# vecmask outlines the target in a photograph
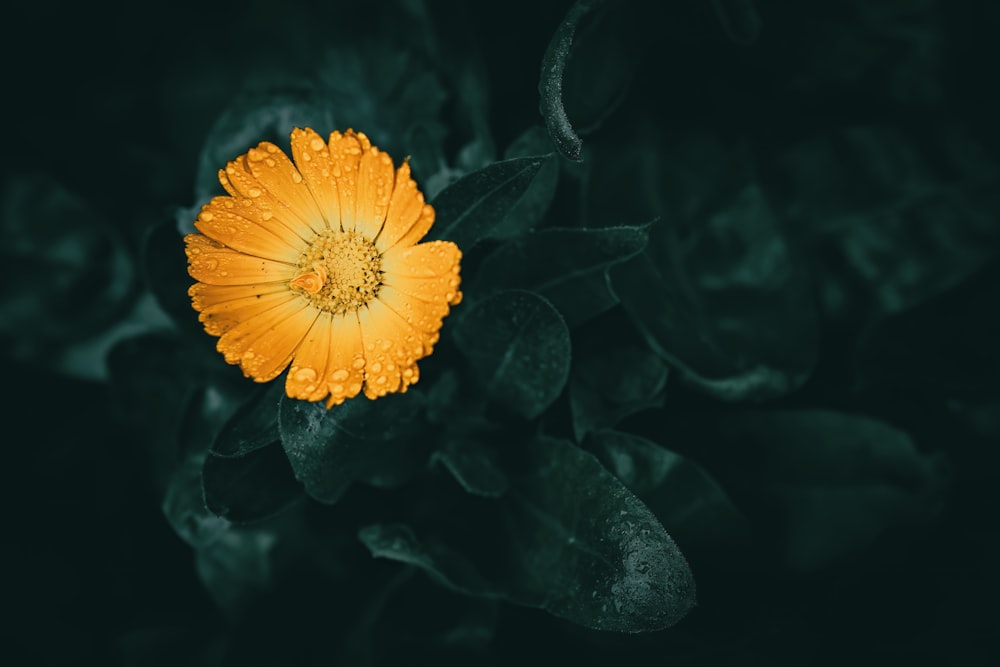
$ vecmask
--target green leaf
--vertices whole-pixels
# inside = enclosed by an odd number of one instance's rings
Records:
[[[227,531],[231,525],[229,521],[209,511],[205,503],[201,477],[203,462],[203,456],[190,456],[182,464],[177,466],[169,477],[161,508],[168,522],[178,536],[191,547],[199,549],[214,542]]]
[[[256,395],[244,403],[223,426],[212,445],[211,454],[218,457],[240,457],[279,441],[280,437],[278,425],[278,407],[284,392],[284,382],[274,381],[257,391]]]
[[[708,558],[733,548],[745,548],[749,532],[749,523],[719,484],[698,464],[640,436],[617,431],[600,431],[587,440],[587,447],[611,472],[649,507],[688,556],[696,555]]]
[[[436,221],[426,240],[445,239],[455,242],[465,252],[490,234],[494,227],[501,223],[511,210],[523,197],[548,156],[535,156],[499,161],[465,176],[442,191],[433,201],[436,214]]]
[[[411,528],[397,524],[368,526],[358,535],[374,556],[388,558],[416,566],[447,588],[463,594],[538,608],[587,628],[624,632],[642,632],[663,629],[679,621],[694,605],[694,581],[686,561],[654,515],[591,455],[562,440],[538,439],[528,444],[527,472],[512,478],[510,491],[497,501],[508,530],[498,547],[503,567],[480,567],[477,559],[486,558],[480,545],[463,533],[448,536],[419,538]]]
[[[498,464],[496,451],[475,440],[467,439],[448,439],[443,448],[434,452],[431,458],[432,463],[440,462],[468,493],[487,498],[498,498],[506,492],[509,484],[506,474]]]
[[[476,294],[487,294],[498,290],[516,288],[530,290],[544,297],[561,312],[571,329],[591,319],[610,306],[587,289],[590,283],[601,280],[607,269],[636,255],[644,249],[648,241],[649,225],[612,227],[600,229],[546,229],[529,234],[500,246],[484,259],[469,291]]]
[[[210,453],[206,456],[202,470],[202,482],[206,507],[213,513],[236,524],[262,520],[278,513],[304,497],[302,486],[297,482],[289,466],[288,460],[278,441],[274,440],[264,446],[258,446],[238,456],[224,457]]]
[[[429,539],[419,540],[408,526],[401,524],[375,524],[361,528],[357,537],[369,550],[373,557],[390,559],[418,567],[440,584],[456,592],[467,595],[489,598],[500,597],[500,591],[488,581],[462,556],[444,545]]]
[[[662,629],[677,623],[695,603],[694,578],[680,550],[651,512],[591,455],[565,441],[542,438],[530,444],[528,472],[513,480],[506,504],[514,569],[513,598],[521,603],[540,607],[555,615],[590,628],[624,632],[642,632]]]
[[[337,502],[353,482],[362,481],[381,487],[397,486],[418,471],[426,459],[426,452],[412,436],[417,426],[421,397],[415,390],[402,394],[393,394],[374,401],[362,398],[349,400],[328,410],[321,403],[313,403],[282,397],[279,409],[279,427],[281,440],[295,476],[305,487],[307,493],[316,500],[330,504]]]
[[[537,417],[560,395],[567,379],[571,354],[569,333],[560,314],[542,297],[527,291],[512,290],[497,293],[469,306],[453,328],[456,344],[468,360],[478,379],[491,398],[520,416],[530,419]]]
[[[504,159],[521,158],[542,155],[547,155],[539,171],[523,195],[508,212],[502,221],[491,230],[489,237],[495,239],[510,239],[518,236],[541,224],[554,198],[559,178],[560,165],[558,157],[553,151],[553,145],[545,129],[540,126],[532,126],[516,139],[505,151]]]
[[[582,141],[574,129],[565,109],[563,99],[563,78],[577,26],[583,17],[603,4],[603,0],[578,0],[569,11],[552,37],[543,58],[539,86],[541,113],[555,146],[564,157],[576,161],[580,160]]]
[[[668,377],[668,365],[647,347],[621,345],[578,356],[571,373],[569,395],[575,437],[580,441],[589,433],[613,427],[624,418],[643,410],[662,406],[664,401],[663,391]]]

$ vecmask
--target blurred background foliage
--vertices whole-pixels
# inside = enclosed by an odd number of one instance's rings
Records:
[[[17,4],[8,15],[6,145],[0,206],[5,234],[0,326],[6,377],[6,600],[19,618],[5,644],[20,664],[189,665],[594,664],[635,661],[688,665],[991,664],[998,584],[997,480],[1000,258],[1000,99],[995,90],[1000,9],[973,0],[855,0],[825,4],[758,0],[461,3],[455,0],[344,2],[170,4]],[[421,364],[422,381],[408,394],[325,409],[283,397],[281,385],[255,386],[221,360],[190,307],[181,237],[216,186],[215,170],[262,139],[284,145],[293,126],[362,130],[398,161],[405,156],[439,216],[431,235],[462,246],[464,301],[445,322],[438,351]]]

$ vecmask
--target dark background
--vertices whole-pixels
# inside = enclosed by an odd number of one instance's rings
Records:
[[[619,636],[582,631],[538,611],[505,605],[484,652],[443,646],[426,664],[525,664],[631,662],[685,665],[989,664],[995,656],[998,538],[996,517],[997,404],[997,235],[987,236],[964,254],[952,254],[935,287],[926,289],[868,344],[865,387],[851,369],[869,302],[832,314],[814,378],[784,404],[867,410],[909,430],[923,451],[945,452],[951,481],[946,503],[934,519],[914,530],[887,533],[877,547],[805,576],[774,570],[696,569],[700,605],[675,628],[649,635]],[[5,495],[4,598],[8,612],[3,648],[14,664],[283,664],[282,655],[317,656],[327,629],[307,611],[336,605],[338,600],[270,599],[266,603],[300,610],[284,620],[228,624],[198,580],[191,551],[165,522],[142,431],[127,425],[110,383],[62,359],[79,329],[90,337],[89,320],[44,294],[20,255],[3,269],[9,326],[4,328]],[[306,64],[323,48],[322,35],[411,33],[423,29],[357,3],[206,3],[194,9],[167,3],[18,3],[5,11],[3,182],[41,173],[85,202],[135,252],[151,225],[194,203],[193,185],[199,150],[214,120],[254,73]],[[876,123],[916,138],[932,168],[948,172],[954,140],[932,140],[941,127],[956,128],[975,146],[989,190],[1000,149],[997,73],[1000,11],[990,2],[877,2],[865,13],[854,3],[758,2],[763,28],[755,45],[739,45],[705,4],[688,0],[651,8],[633,34],[638,52],[628,101],[601,127],[598,143],[632,131],[636,114],[675,136],[711,127],[727,138],[747,137],[759,152],[777,152],[823,130],[856,123]],[[569,2],[480,3],[428,2],[438,41],[480,59],[487,88],[489,128],[496,146],[505,147],[528,125],[539,122],[537,85],[542,55]],[[918,273],[938,255],[931,249],[890,246],[887,252],[912,253]],[[833,260],[822,267],[834,287],[857,276]],[[857,183],[829,182],[830,196],[852,201]],[[445,146],[452,156],[470,130],[454,125]],[[98,258],[80,290],[108,278]],[[41,305],[40,314],[8,305],[26,294]],[[678,409],[701,410],[706,399],[686,397]],[[445,118],[460,118],[454,97],[445,103]],[[605,192],[604,200],[627,211],[632,204]],[[981,207],[990,221],[999,213],[994,201]]]

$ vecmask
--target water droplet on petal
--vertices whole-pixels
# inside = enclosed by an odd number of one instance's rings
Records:
[[[344,386],[341,384],[335,384],[330,387],[332,393],[338,395],[344,393]]]
[[[292,173],[292,180],[297,184],[302,182],[302,177],[299,172],[295,171],[293,172]]]
[[[344,369],[338,369],[330,376],[334,381],[341,382],[345,380],[349,377],[349,372]]]
[[[370,372],[374,373],[378,373],[381,372],[382,368],[382,364],[380,362],[376,362],[372,364],[370,368]]]
[[[325,142],[319,137],[316,137],[311,140],[310,145],[314,151],[322,151],[325,146]]]
[[[268,221],[269,220],[273,217],[273,213],[269,211],[265,211],[263,212],[262,212],[261,216],[264,221]]]
[[[365,360],[361,357],[356,357],[352,363],[352,367],[357,370],[364,368],[365,364]]]
[[[248,191],[248,193],[250,196],[255,198],[261,196],[262,192],[259,188],[253,188]]]
[[[293,378],[299,382],[314,382],[317,378],[317,374],[315,370],[311,368],[301,368],[293,373]]]

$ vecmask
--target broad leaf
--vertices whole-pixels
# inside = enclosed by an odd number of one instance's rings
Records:
[[[442,448],[434,452],[431,458],[432,463],[440,462],[468,493],[482,497],[493,498],[502,496],[507,490],[509,483],[506,474],[497,461],[497,455],[494,450],[479,442],[471,439],[449,439]]]
[[[593,282],[603,280],[607,269],[640,253],[648,243],[649,225],[585,229],[546,229],[529,234],[500,246],[484,259],[469,291],[478,294],[486,294],[496,290],[517,288],[530,290],[546,298],[563,316],[571,328],[583,323],[615,304],[595,297],[595,292],[587,287]]]
[[[695,600],[694,579],[682,554],[650,510],[621,484],[594,457],[565,441],[541,438],[530,445],[530,470],[513,481],[506,507],[515,576],[513,582],[514,598],[586,627],[623,632],[657,631],[675,624],[690,610]]]
[[[212,445],[211,452],[216,457],[240,457],[280,440],[278,425],[278,405],[284,393],[284,382],[275,381],[259,389],[254,396],[243,404],[223,426]]]
[[[417,425],[417,414],[421,397],[415,390],[402,394],[393,394],[375,401],[364,399],[349,400],[328,410],[320,403],[313,403],[282,397],[279,410],[279,427],[281,440],[295,476],[305,487],[307,494],[324,503],[336,503],[354,481],[364,481],[375,486],[395,486],[417,472],[426,458],[425,443],[413,441],[410,437]]]
[[[745,548],[750,525],[719,484],[698,464],[640,436],[616,431],[600,431],[587,440],[587,446],[606,467],[648,506],[689,557],[719,558],[719,553],[734,548]],[[734,563],[738,568],[746,563]]]
[[[521,158],[542,155],[547,155],[537,174],[524,194],[508,212],[504,219],[491,230],[489,237],[497,239],[507,239],[516,237],[540,225],[554,198],[559,177],[560,166],[558,156],[553,150],[553,146],[545,129],[539,126],[532,126],[516,139],[507,149],[504,154],[504,159]]]
[[[560,395],[567,379],[571,355],[569,333],[561,316],[545,299],[528,291],[512,290],[497,293],[467,307],[453,329],[456,344],[468,360],[478,380],[492,398],[512,411],[528,419],[536,418]]]
[[[442,239],[452,241],[465,251],[489,235],[496,226],[500,224],[525,194],[545,161],[546,155],[512,159],[494,163],[462,178],[442,191],[433,201],[436,214],[436,221],[426,240]]]
[[[225,457],[207,453],[202,470],[202,482],[206,507],[212,512],[235,523],[242,523],[261,520],[276,514],[304,496],[302,487],[296,480],[289,466],[288,459],[276,438],[265,446],[258,446],[238,456]]]

